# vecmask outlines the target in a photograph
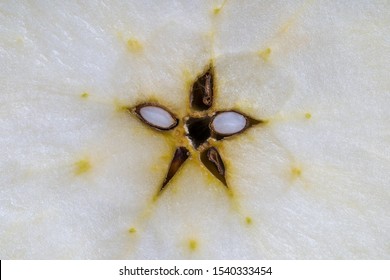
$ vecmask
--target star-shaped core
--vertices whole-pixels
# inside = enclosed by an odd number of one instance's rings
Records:
[[[252,126],[261,123],[261,120],[256,120],[242,113],[235,110],[225,110],[221,111],[213,110],[214,88],[214,70],[211,65],[194,83],[190,95],[190,105],[195,114],[184,117],[182,123],[177,116],[160,104],[152,103],[142,103],[130,109],[143,123],[157,130],[162,132],[174,129],[179,125],[184,125],[185,135],[189,140],[200,158],[203,165],[228,189],[228,185],[225,176],[225,165],[216,147],[212,146],[210,139],[219,141],[240,133]],[[177,146],[165,178],[159,190],[160,193],[165,189],[170,181],[185,162],[191,156],[189,150],[183,146]]]

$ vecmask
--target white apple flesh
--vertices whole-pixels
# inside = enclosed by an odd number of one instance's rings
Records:
[[[390,5],[388,1],[328,1],[173,1],[170,5],[163,1],[2,1],[0,7],[0,259],[56,259],[181,258],[234,259],[257,258],[280,259],[390,259],[390,123],[389,72]],[[212,110],[219,111],[235,109],[265,123],[216,144],[225,164],[229,191],[204,168],[195,155],[189,158],[161,195],[155,196],[164,179],[177,143],[189,145],[182,132],[160,133],[148,128],[125,109],[151,100],[168,107],[180,119],[188,115],[190,85],[211,63],[215,66],[215,94]]]

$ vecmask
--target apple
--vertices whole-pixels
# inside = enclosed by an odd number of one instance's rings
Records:
[[[148,1],[1,1],[0,10],[0,258],[8,259],[388,259],[390,255],[390,94],[389,73],[390,3],[385,1]],[[201,160],[202,150],[194,146],[188,134],[188,118],[214,118],[213,127],[221,132],[236,132],[247,126],[241,115],[261,122],[239,133],[219,140],[207,135],[202,141],[216,149],[220,158],[212,154],[208,158],[212,163],[223,162],[223,176],[226,183]],[[194,85],[212,68],[212,104],[204,110],[195,110],[190,101]],[[178,147],[185,147],[185,158],[163,189],[163,183]],[[157,104],[164,112],[154,107],[138,116],[133,110],[140,104]],[[220,116],[216,121],[217,111],[240,113]],[[162,127],[146,125],[142,117]]]

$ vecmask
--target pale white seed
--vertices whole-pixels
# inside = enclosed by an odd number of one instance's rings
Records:
[[[177,121],[169,112],[164,109],[160,107],[149,105],[150,106],[145,106],[141,108],[140,107],[139,113],[142,118],[148,123],[158,128],[163,129],[168,129],[175,125]]]
[[[227,135],[231,135],[239,132],[243,130],[246,126],[247,122],[246,118],[242,115],[236,112],[231,111],[229,112],[223,112],[218,114],[213,120],[211,126],[212,124],[212,129],[216,132],[220,134]]]

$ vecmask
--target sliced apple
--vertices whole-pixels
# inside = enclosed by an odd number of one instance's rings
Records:
[[[0,4],[0,144],[0,258],[5,259],[41,259],[204,258],[221,259],[230,258],[309,259],[390,258],[390,146],[389,47],[390,5],[384,1],[329,2],[325,1],[180,1],[169,3],[158,1],[95,2],[9,1]],[[209,140],[223,160],[228,188],[203,165],[199,150],[193,146],[185,131],[185,119],[190,115],[197,117],[227,110],[234,110],[264,122],[233,137]],[[158,131],[142,122],[127,109],[144,103],[158,104],[178,120],[177,126],[168,130]],[[190,94],[195,81],[209,69],[213,65],[213,104],[200,113],[191,109]],[[163,192],[159,192],[168,172],[173,155],[178,147],[185,147],[191,155],[169,181]]]

